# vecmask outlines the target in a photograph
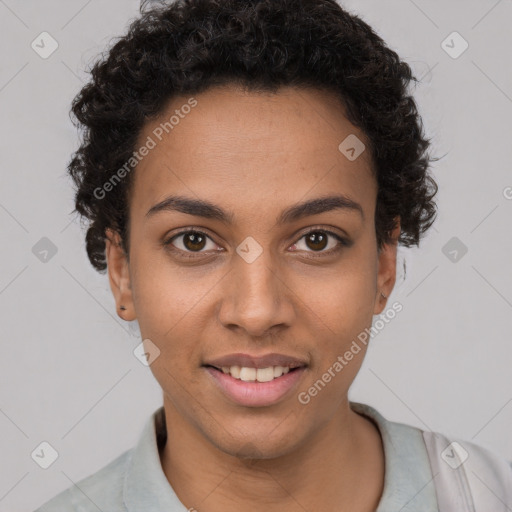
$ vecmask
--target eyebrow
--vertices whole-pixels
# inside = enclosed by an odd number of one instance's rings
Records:
[[[358,212],[363,220],[365,219],[364,211],[361,205],[346,195],[341,194],[321,197],[311,200],[295,204],[289,207],[280,214],[276,220],[277,224],[285,224],[294,222],[303,218],[335,210],[342,210],[348,212]],[[168,196],[163,200],[150,208],[146,214],[146,218],[150,218],[160,212],[175,211],[195,216],[216,220],[228,225],[233,224],[235,215],[231,211],[226,211],[206,200],[196,199],[183,196]]]

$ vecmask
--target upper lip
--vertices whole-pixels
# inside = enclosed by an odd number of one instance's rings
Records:
[[[204,366],[208,365],[213,366],[218,368],[236,366],[260,369],[275,366],[279,366],[293,368],[307,366],[307,363],[303,360],[299,358],[287,355],[276,353],[271,353],[260,356],[256,356],[242,353],[233,353],[214,359],[207,361]]]

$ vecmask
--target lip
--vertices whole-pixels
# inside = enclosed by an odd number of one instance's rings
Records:
[[[204,365],[213,366],[219,369],[224,367],[236,366],[254,368],[266,368],[272,366],[280,366],[292,368],[307,366],[307,362],[297,357],[276,353],[270,353],[258,356],[242,353],[233,353],[205,362]]]
[[[228,374],[224,374],[222,371],[210,366],[206,366],[205,369],[218,387],[229,399],[239,405],[250,407],[260,407],[272,405],[282,400],[296,388],[303,375],[307,367],[299,367],[269,382],[246,382],[235,378]]]

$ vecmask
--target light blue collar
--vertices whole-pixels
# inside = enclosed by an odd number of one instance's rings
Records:
[[[156,429],[156,418],[163,413],[163,405],[153,413],[146,423],[138,443],[134,448],[128,464],[124,483],[123,496],[124,504],[129,512],[163,512],[185,512],[189,511],[180,501],[169,483],[161,465],[157,442]]]
[[[369,405],[350,401],[351,408],[356,412],[372,419],[378,427],[382,437],[385,454],[385,477],[383,494],[376,512],[437,512],[437,503],[431,470],[421,430],[411,426],[386,420],[379,412]],[[190,509],[181,503],[166,477],[161,465],[157,442],[156,421],[163,412],[163,405],[153,413],[146,423],[137,445],[133,449],[129,458],[124,482],[123,495],[124,502],[129,512],[160,512],[164,510],[171,512],[186,512]]]
[[[383,493],[376,512],[438,512],[437,500],[435,490],[435,485],[425,444],[421,430],[413,426],[387,420],[375,409],[369,405],[350,401],[351,410],[368,417],[374,421],[379,429],[383,443],[385,455],[385,473]]]

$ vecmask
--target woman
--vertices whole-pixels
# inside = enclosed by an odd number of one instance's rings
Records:
[[[86,239],[89,259],[98,272],[107,272],[120,318],[138,321],[142,336],[141,355],[163,390],[163,405],[148,420],[137,445],[106,466],[48,502],[39,511],[75,510],[136,511],[298,511],[329,510],[372,511],[503,510],[512,504],[512,470],[509,463],[479,446],[389,421],[371,406],[349,401],[347,393],[363,362],[373,316],[400,312],[400,303],[387,304],[395,283],[397,245],[415,246],[435,220],[437,185],[428,172],[431,160],[415,103],[407,91],[412,71],[363,20],[343,10],[334,0],[188,0],[145,12],[92,70],[92,79],[74,100],[73,112],[87,134],[68,168],[77,186],[76,210],[90,221]],[[494,492],[476,489],[477,479],[486,481]]]

